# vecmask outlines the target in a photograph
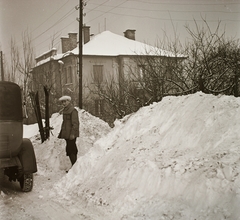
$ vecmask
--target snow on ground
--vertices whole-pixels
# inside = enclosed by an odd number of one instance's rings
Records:
[[[177,219],[181,220],[192,219],[202,220],[223,219],[240,219],[240,211],[239,207],[240,201],[240,113],[239,109],[240,99],[230,96],[216,96],[200,93],[178,97],[165,97],[161,102],[142,108],[137,112],[115,122],[115,127],[110,130],[106,123],[84,111],[79,111],[81,126],[80,131],[81,135],[78,140],[79,154],[77,162],[49,191],[51,198],[66,206],[84,207],[98,210],[103,215],[94,219]],[[39,143],[39,136],[32,137],[40,170],[40,175],[50,171],[62,171],[69,168],[68,159],[65,155],[65,141],[57,139],[62,117],[55,113],[51,119],[51,124],[54,128],[53,135],[50,140],[42,144]],[[78,212],[75,208],[71,212]],[[25,127],[25,136],[28,132]]]

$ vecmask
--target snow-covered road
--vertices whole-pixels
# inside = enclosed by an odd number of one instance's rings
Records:
[[[61,175],[55,173],[54,175],[48,176],[43,176],[36,174],[34,176],[34,186],[32,192],[26,193],[21,192],[18,182],[14,182],[10,183],[5,177],[2,178],[0,191],[1,189],[1,219],[8,220],[19,219],[17,220],[36,219],[47,219],[57,219],[61,220],[72,219],[87,219],[80,214],[73,215],[72,212],[68,211],[68,207],[64,207],[60,204],[50,198],[49,193],[51,191],[51,187],[61,178]],[[78,208],[81,209],[81,207]]]
[[[22,192],[19,186],[19,182],[9,182],[6,176],[1,175],[1,179],[0,192],[1,192],[0,207],[1,212],[0,217],[1,220],[63,220],[70,219],[74,220],[107,219],[101,217],[101,213],[97,213],[97,210],[89,210],[84,203],[70,204],[71,205],[61,204],[57,199],[53,199],[51,195],[51,190],[54,184],[60,180],[66,174],[63,172],[56,173],[49,173],[46,175],[42,175],[34,174],[34,186],[32,191],[27,193]]]

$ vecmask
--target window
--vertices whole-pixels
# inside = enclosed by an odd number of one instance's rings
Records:
[[[103,115],[104,108],[103,103],[104,103],[103,100],[97,99],[95,101],[95,114],[96,116],[100,116]]]
[[[103,81],[103,65],[94,65],[93,67],[93,71],[94,83],[102,83]]]
[[[145,87],[146,75],[146,66],[144,65],[140,65],[138,66],[139,68],[139,75],[137,80],[136,87],[138,89],[143,89],[141,88]]]
[[[64,69],[63,73],[64,71],[63,78],[63,85],[67,84],[67,68],[64,68]]]
[[[73,82],[72,75],[72,67],[70,66],[68,67],[67,76],[67,83],[72,83]]]
[[[140,79],[144,79],[144,78],[146,74],[146,66],[144,65],[139,65],[139,75]]]

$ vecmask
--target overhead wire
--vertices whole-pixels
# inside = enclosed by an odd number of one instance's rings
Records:
[[[51,26],[43,32],[37,36],[32,40],[34,40],[41,36],[53,27],[59,23],[67,17],[69,16],[74,12],[75,12],[75,8],[73,8],[63,16]],[[73,9],[74,11],[72,11]]]
[[[239,14],[239,12],[223,11],[219,11],[213,10],[215,11],[210,10],[208,11],[204,11],[188,10],[190,11],[186,10],[171,10],[171,12],[177,12],[175,13],[184,12],[182,13],[191,12],[198,12],[215,13],[224,13]],[[120,8],[124,9],[128,9],[140,11],[158,12],[169,12],[169,10],[153,9],[140,8],[130,7],[123,7],[121,6],[117,8],[121,9]],[[107,5],[104,6],[108,7],[112,7],[113,6]],[[89,4],[98,5],[95,3],[91,3]],[[91,9],[89,12],[92,11]]]
[[[51,26],[43,32],[34,38],[33,40],[35,40],[47,32],[52,28],[54,27],[61,22],[74,13],[76,9],[75,8],[75,7],[71,9],[57,21]],[[72,21],[62,28],[55,33],[57,34],[61,33],[62,29],[63,30],[75,21],[76,20]],[[49,40],[49,38],[46,39],[40,43],[35,46],[38,46]]]
[[[116,6],[115,6],[109,10],[108,10],[102,14],[96,17],[89,21],[87,22],[90,22],[100,17],[104,14],[105,14],[118,7],[128,1],[129,0],[125,0],[125,1],[121,3]]]
[[[73,23],[77,21],[75,20],[74,20],[72,21],[69,23],[68,23],[62,28],[58,31],[57,30],[56,34],[63,32],[61,31],[68,27]],[[47,39],[36,45],[37,46],[41,45],[42,44],[48,40],[49,40],[48,37]]]
[[[75,10],[73,11],[74,8],[71,9],[56,22],[50,27],[46,30],[32,39],[33,42],[35,40],[41,36],[53,27],[69,16],[74,12],[75,12]],[[54,16],[52,15],[54,15],[64,7],[70,0],[69,0],[66,2],[52,14],[42,23],[39,25],[34,29],[30,32],[31,34],[36,30],[42,25],[48,21],[50,21],[48,20]],[[17,42],[17,43],[18,44],[20,41]],[[20,47],[22,46],[21,44]],[[8,52],[7,54],[9,54]]]
[[[162,19],[160,20],[169,21],[175,20],[178,21],[193,21],[194,23],[194,20],[186,19],[181,19],[165,18],[155,17],[144,15],[135,15],[131,14],[131,15],[125,13],[125,14],[118,13],[114,12],[109,12],[107,13],[116,15],[125,16],[132,17],[143,18],[141,19],[147,18],[157,20]],[[239,22],[240,20],[238,19],[224,19],[221,21],[228,21]],[[220,20],[214,20],[213,21],[212,19],[207,21],[211,22],[217,22]],[[105,11],[98,10],[97,11],[105,13],[103,12]],[[201,20],[195,19],[195,21],[203,21]],[[203,12],[200,11],[195,11],[201,13]],[[169,12],[168,13],[170,12],[166,10],[165,12]]]
[[[135,15],[131,14],[131,15],[125,13],[123,14],[115,12],[111,12],[113,9],[118,8],[129,9],[141,11],[161,12],[168,12],[169,14],[169,10],[159,10],[151,9],[151,10],[144,8],[145,9],[140,8],[128,7],[119,6],[126,2],[127,1],[124,1],[124,2],[116,6],[110,6],[105,4],[104,6],[106,7],[110,7],[111,9],[106,11],[98,10],[97,10],[95,6],[95,11],[99,11],[103,13],[102,14],[88,21],[89,23],[95,20],[103,15],[108,13],[122,16],[126,16],[131,17],[155,19],[156,20],[160,19],[166,21],[170,21],[174,20],[179,21],[203,21],[194,19],[196,20],[190,19],[192,20],[186,19],[180,19],[164,18],[154,17],[147,15]],[[175,10],[171,10],[171,14],[172,12],[181,13],[199,13],[218,13],[235,14],[239,14],[239,12],[221,11],[199,11],[193,10],[195,11],[191,11],[183,10],[185,11],[178,10],[180,11]],[[133,0],[128,0],[128,2],[140,2],[148,4],[159,4],[157,5],[164,4],[175,5],[175,2],[170,2],[166,3],[162,2],[153,2],[145,1],[137,0],[139,1]],[[207,5],[202,3],[203,4],[198,3],[184,4],[182,1],[177,4],[179,5]],[[240,22],[238,21],[240,20],[228,19],[222,19],[222,21]],[[219,20],[215,20],[212,19],[207,21],[211,22],[219,22]],[[210,3],[212,4],[207,4],[208,5],[219,5],[218,3]],[[236,3],[230,2],[230,4],[234,4],[235,5],[240,4],[240,3]],[[91,3],[89,4],[98,5],[95,3]],[[92,8],[88,13],[94,10]],[[222,3],[223,4],[219,4],[222,5],[226,6],[227,5]],[[100,6],[103,4],[99,5]]]
[[[214,3],[209,3],[209,1],[207,1],[203,3],[196,3],[198,2],[191,3],[194,1],[186,3],[185,3],[182,1],[177,1],[171,2],[173,1],[169,2],[171,1],[165,2],[152,2],[148,0],[147,1],[141,0],[127,0],[130,2],[136,2],[140,3],[139,2],[147,4],[158,5],[207,5],[211,6],[210,5],[214,6],[219,5],[227,5],[225,4],[235,5],[240,4],[240,2],[236,3],[238,2],[232,2],[222,3],[218,2]]]
[[[50,16],[42,23],[36,27],[36,28],[32,30],[32,32],[39,28],[41,26],[45,23],[59,11],[71,0],[69,0],[58,9]]]

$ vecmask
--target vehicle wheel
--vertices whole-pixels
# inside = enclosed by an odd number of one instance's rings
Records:
[[[22,190],[22,191],[27,192],[31,191],[33,187],[33,174],[31,173],[29,174],[23,174],[21,178],[19,180],[20,186]]]

